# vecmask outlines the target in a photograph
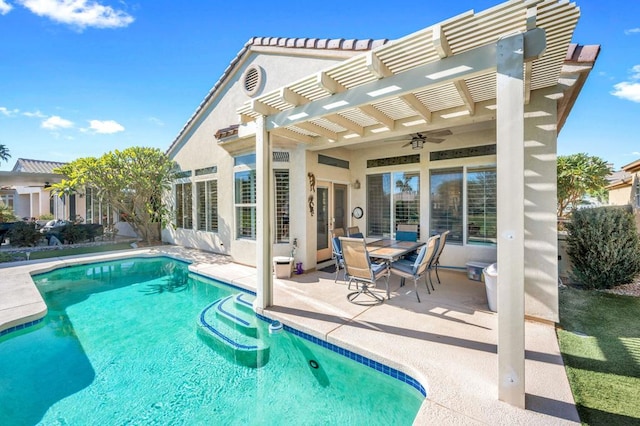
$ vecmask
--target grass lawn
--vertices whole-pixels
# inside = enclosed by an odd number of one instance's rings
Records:
[[[50,250],[34,251],[30,253],[30,260],[43,259],[76,255],[114,251],[131,249],[131,242],[125,242],[121,243],[105,244],[101,245],[81,247],[54,249]],[[26,260],[24,253],[18,253],[10,257],[5,255],[0,261],[5,261]],[[21,257],[18,259],[14,258],[17,256]]]
[[[600,292],[565,288],[560,291],[560,327],[558,331],[559,344],[581,421],[588,425],[640,425],[640,298],[636,297],[614,295]]]

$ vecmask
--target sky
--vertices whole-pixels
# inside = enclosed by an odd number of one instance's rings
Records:
[[[10,150],[9,162],[0,162],[0,170],[10,170],[18,158],[65,162],[132,146],[156,147],[165,151],[230,63],[250,38],[260,36],[362,39],[396,39],[469,10],[479,12],[503,2],[496,0],[474,0],[438,1],[432,0],[358,1],[330,0],[307,2],[280,0],[275,2],[190,0],[181,2],[164,0],[0,0],[0,143]],[[601,157],[617,169],[640,158],[640,0],[576,0],[582,14],[572,40],[580,44],[601,44],[601,53],[558,139],[558,154],[565,155],[581,152]]]

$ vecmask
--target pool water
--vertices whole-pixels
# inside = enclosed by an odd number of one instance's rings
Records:
[[[213,301],[240,291],[222,283],[188,273],[186,264],[166,258],[153,258],[68,267],[33,277],[50,309],[41,325],[0,338],[0,423],[8,425],[152,424],[173,425],[221,424],[230,425],[266,425],[281,424],[400,425],[412,423],[424,398],[422,394],[409,385],[288,332],[269,335],[266,322],[260,320],[261,334],[270,341],[269,363],[259,368],[245,367],[222,355],[197,334],[196,320],[201,311]],[[309,361],[315,361],[318,368],[311,368]]]

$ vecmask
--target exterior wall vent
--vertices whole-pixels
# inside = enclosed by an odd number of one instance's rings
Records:
[[[496,155],[496,147],[495,143],[490,145],[487,145],[465,148],[454,149],[441,151],[435,151],[430,153],[430,161],[438,161],[443,160],[464,158],[480,156],[491,155]]]
[[[272,154],[272,161],[275,162],[280,162],[289,163],[289,152],[279,151],[274,151]]]
[[[264,84],[264,70],[260,66],[256,65],[252,65],[247,68],[242,78],[243,89],[248,96],[253,97],[257,95],[261,90]]]

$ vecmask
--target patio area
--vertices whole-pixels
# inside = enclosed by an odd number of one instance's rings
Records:
[[[347,302],[347,284],[341,281],[334,283],[334,273],[316,271],[274,281],[274,305],[264,311],[264,315],[280,320],[290,326],[398,369],[412,376],[424,385],[428,395],[414,424],[512,424],[543,425],[580,423],[562,361],[553,324],[525,321],[526,351],[526,410],[519,409],[498,400],[497,367],[497,337],[498,315],[488,310],[484,283],[468,280],[464,271],[443,270],[439,272],[443,284],[434,283],[435,291],[428,295],[423,284],[419,287],[421,303],[416,300],[412,283],[400,288],[398,277],[392,277],[390,282],[391,298],[380,305],[368,307]],[[257,280],[256,269],[231,262],[229,257],[172,246],[123,252],[2,265],[0,329],[7,324],[9,312],[29,317],[29,306],[38,307],[36,301],[21,296],[27,294],[35,295],[29,273],[82,262],[108,260],[129,255],[165,254],[193,261],[191,269],[200,274],[232,283],[255,291]],[[384,287],[374,290],[384,294]]]

